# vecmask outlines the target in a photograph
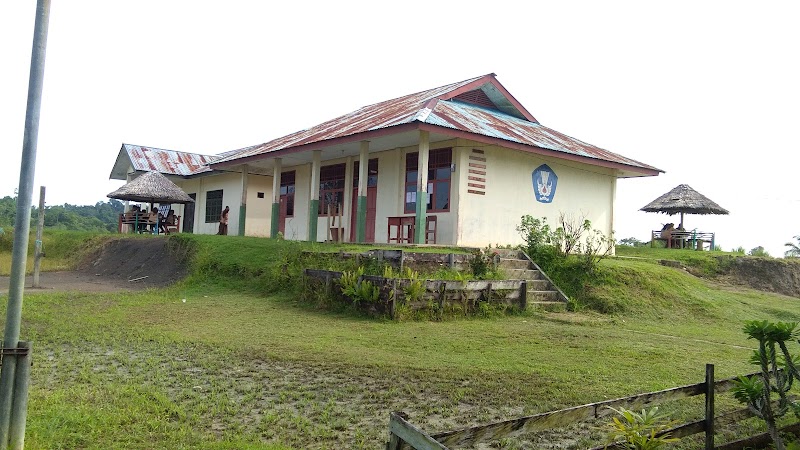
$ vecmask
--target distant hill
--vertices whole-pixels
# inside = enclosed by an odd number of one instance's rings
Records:
[[[45,206],[45,228],[79,231],[110,232],[117,230],[118,216],[124,210],[124,203],[112,199],[108,202],[98,202],[93,205],[73,205],[69,204],[50,206]],[[0,200],[0,228],[11,228],[15,221],[17,202],[15,197],[6,196]],[[31,220],[36,220],[38,213],[38,208],[34,206],[31,210]]]

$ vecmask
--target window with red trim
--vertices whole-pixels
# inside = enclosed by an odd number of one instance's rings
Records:
[[[323,216],[327,215],[328,207],[330,207],[331,215],[335,214],[337,204],[341,210],[344,206],[345,169],[347,164],[340,164],[332,165],[322,167],[320,172],[319,211],[319,215]]]
[[[295,171],[290,171],[288,172],[281,172],[280,198],[286,201],[286,217],[292,217],[294,212],[295,179],[296,175]]]
[[[450,196],[452,153],[452,148],[432,150],[429,152],[428,179],[427,189],[428,197],[426,212],[448,212],[450,205]],[[406,154],[405,208],[404,213],[416,213],[416,200],[418,157],[418,152]]]
[[[376,187],[378,179],[378,161],[377,157],[372,159],[368,160],[367,183],[367,187]],[[354,164],[353,187],[357,189],[359,180],[360,172],[360,165],[359,161],[355,161]]]

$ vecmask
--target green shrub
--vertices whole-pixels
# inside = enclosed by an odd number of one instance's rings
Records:
[[[526,243],[524,249],[530,257],[570,299],[571,308],[578,308],[584,304],[595,309],[599,306],[588,301],[587,287],[598,283],[603,275],[599,265],[601,260],[608,256],[614,248],[613,239],[605,236],[601,231],[593,229],[590,222],[584,219],[575,220],[562,214],[559,219],[561,225],[554,230],[549,226],[545,217],[538,219],[528,215],[523,216],[517,230]],[[617,312],[617,308],[601,307],[597,310],[603,312]]]
[[[667,444],[679,440],[671,437],[666,431],[675,424],[668,420],[666,416],[658,411],[658,406],[648,410],[644,409],[639,413],[623,408],[618,409],[610,408],[622,417],[614,417],[612,423],[609,423],[608,444],[621,441],[625,448],[636,450],[655,450],[663,447]]]
[[[474,277],[480,279],[486,275],[490,267],[490,263],[489,259],[482,250],[479,249],[472,252],[472,257],[469,262],[470,268]]]
[[[13,241],[14,237],[13,228],[0,228],[0,252],[11,252],[13,247]]]
[[[777,450],[784,450],[784,444],[778,432],[778,419],[791,411],[800,418],[800,405],[787,395],[794,381],[800,378],[794,357],[789,353],[786,342],[798,338],[797,323],[758,321],[747,321],[743,329],[748,338],[758,341],[759,345],[758,349],[753,351],[750,360],[752,364],[759,366],[762,374],[748,378],[743,376],[734,381],[733,395],[740,402],[747,405],[749,410],[764,421]],[[777,393],[778,401],[773,405],[772,395]]]

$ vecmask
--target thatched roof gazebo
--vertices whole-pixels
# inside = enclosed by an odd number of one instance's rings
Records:
[[[146,202],[151,204],[156,203],[186,203],[195,202],[183,190],[174,183],[158,172],[151,171],[144,174],[131,181],[108,195],[106,197],[124,200]]]
[[[640,209],[642,211],[663,213],[669,215],[680,213],[680,228],[683,228],[684,214],[701,214],[699,215],[714,214],[726,215],[730,212],[685,184],[681,184],[659,197]]]

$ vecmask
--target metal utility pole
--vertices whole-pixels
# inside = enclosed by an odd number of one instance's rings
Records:
[[[38,220],[35,245],[34,258],[33,288],[41,288],[39,277],[40,273],[41,259],[43,255],[42,250],[42,238],[44,223],[45,190],[45,186],[40,186],[40,195],[38,213]]]
[[[38,0],[37,4],[30,70],[26,115],[12,254],[12,261],[4,339],[2,353],[2,368],[0,372],[0,450],[4,450],[10,447],[15,450],[24,448],[28,380],[30,359],[30,350],[28,344],[19,342],[27,251],[30,228],[30,216],[38,137],[38,133],[50,7],[50,0]]]

